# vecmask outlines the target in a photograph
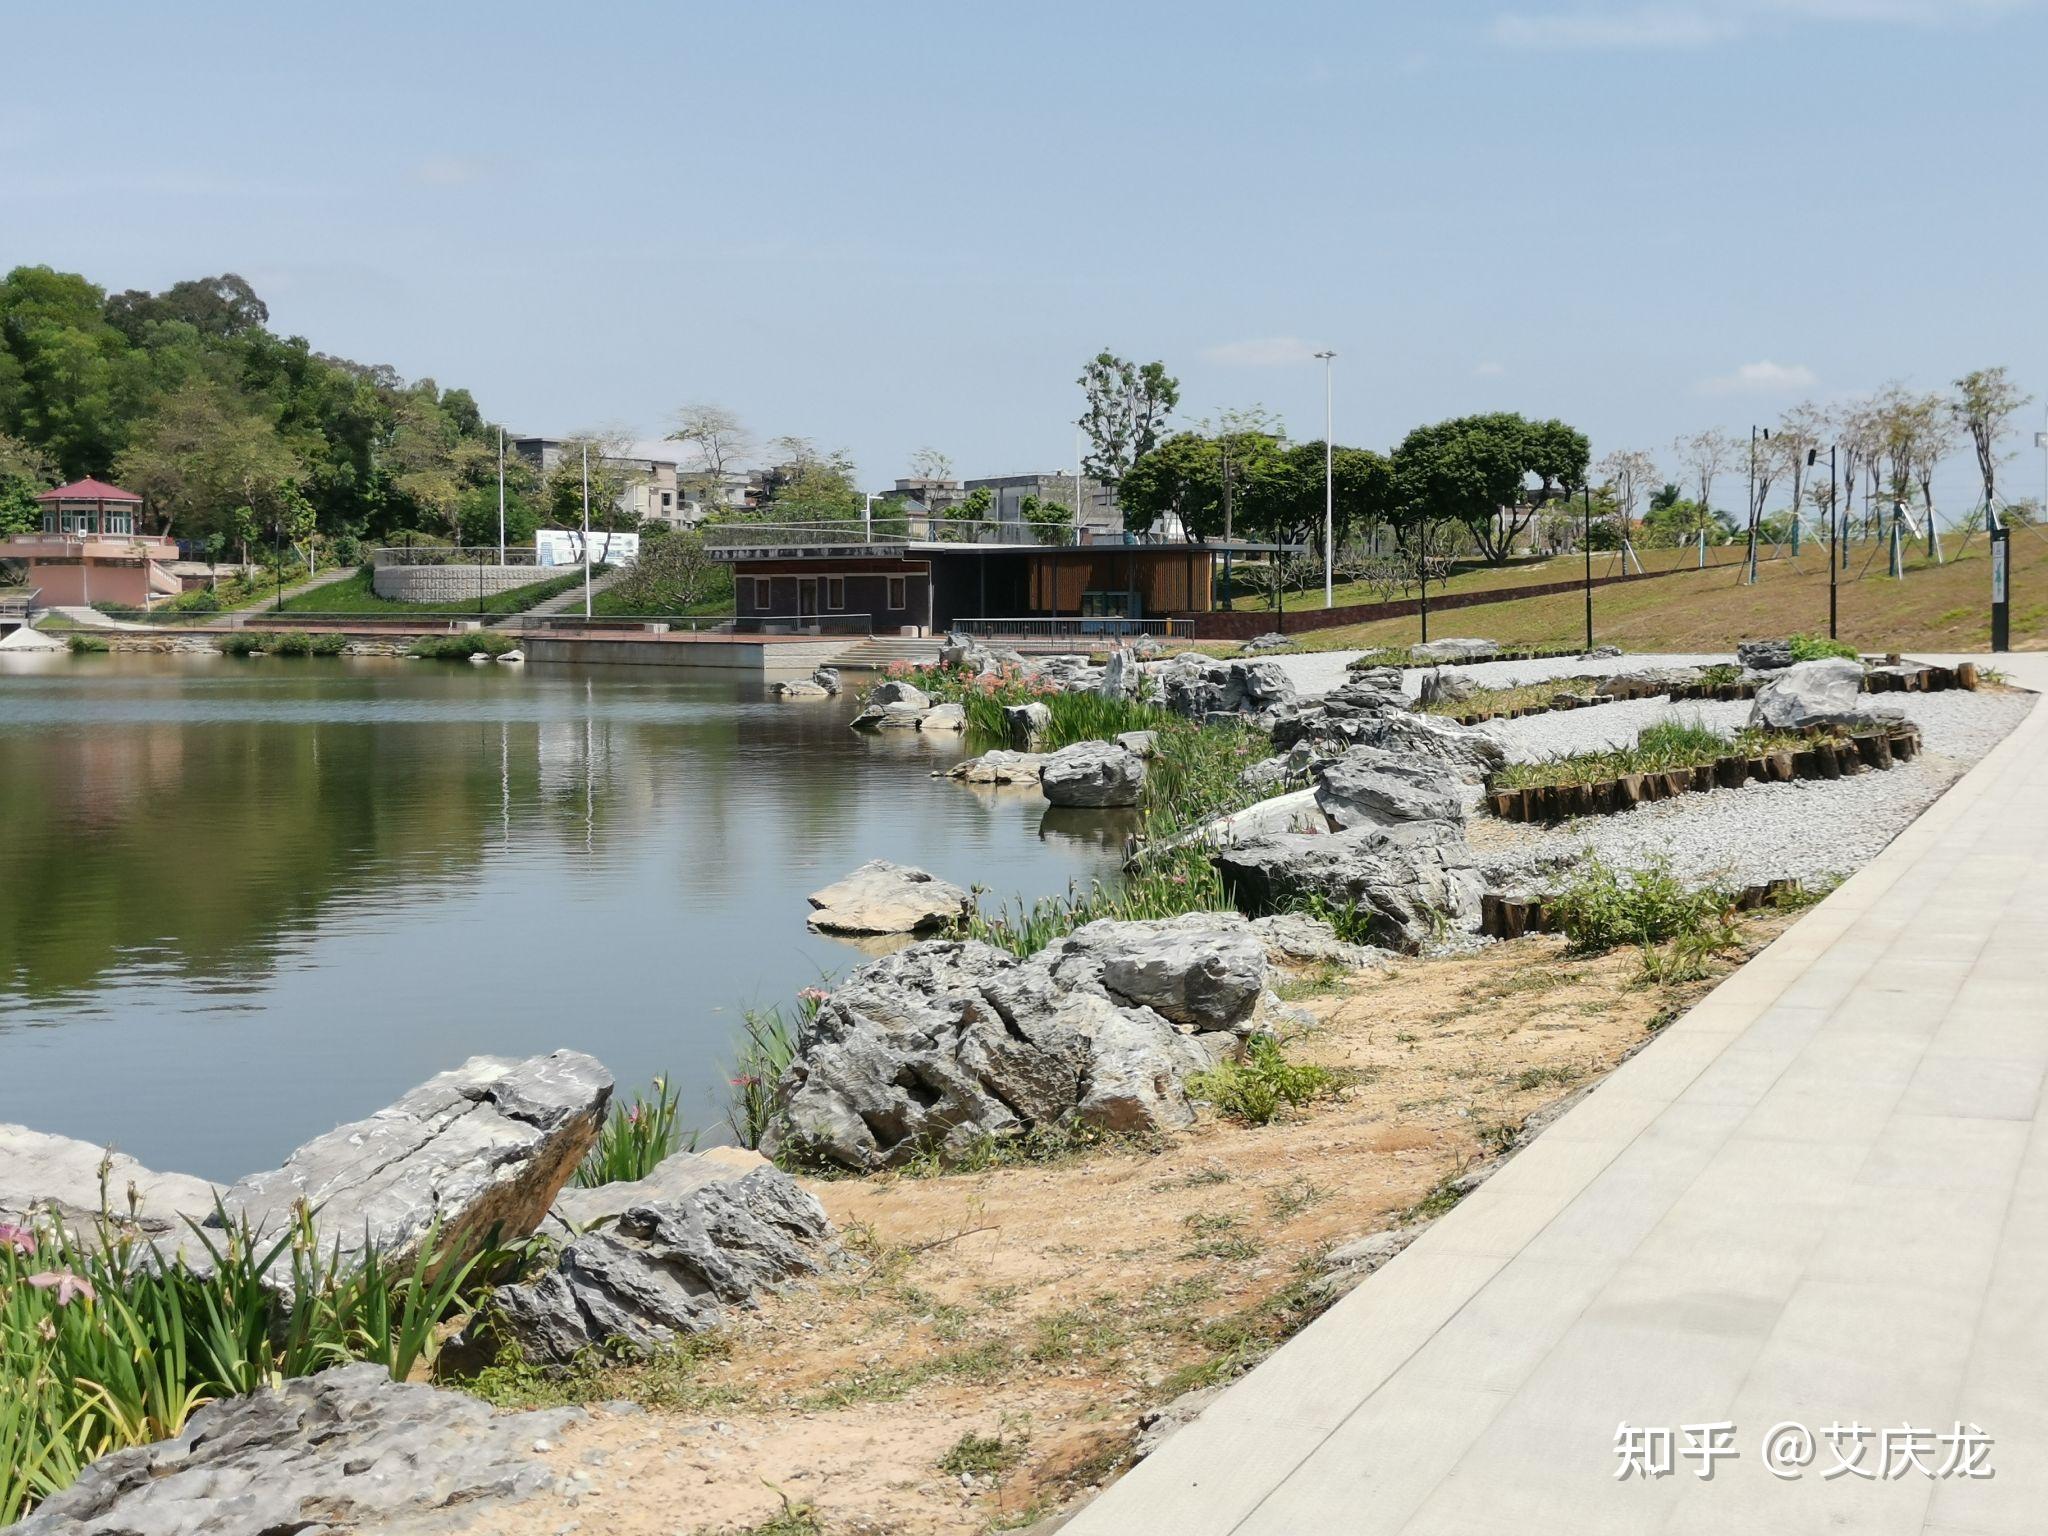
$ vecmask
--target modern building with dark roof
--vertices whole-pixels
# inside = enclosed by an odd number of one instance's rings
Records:
[[[1189,634],[1215,604],[1215,566],[1224,555],[1265,556],[1280,546],[1242,542],[1190,542],[1011,523],[898,517],[892,520],[796,525],[733,523],[706,528],[707,553],[734,568],[738,627],[766,631],[932,635],[958,629],[990,634],[1121,633]]]

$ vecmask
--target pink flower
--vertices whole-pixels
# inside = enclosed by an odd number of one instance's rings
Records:
[[[798,998],[803,1002],[813,1004],[821,1004],[830,998],[830,991],[814,986],[807,986],[799,989]]]
[[[754,1075],[746,1074],[730,1079],[731,1086],[747,1089],[760,1087],[761,1079]]]
[[[629,1125],[637,1126],[642,1118],[642,1106],[636,1103],[628,1109],[626,1120]]]
[[[0,1223],[0,1245],[10,1246],[18,1253],[24,1255],[34,1253],[36,1246],[36,1239],[32,1229]]]
[[[888,675],[892,677],[903,677],[908,675],[911,669],[909,663],[905,660],[899,659],[891,662],[886,670]]]
[[[82,1297],[87,1301],[96,1300],[96,1292],[85,1278],[67,1270],[45,1272],[27,1277],[27,1283],[36,1289],[55,1289],[58,1306],[68,1306],[75,1297]]]

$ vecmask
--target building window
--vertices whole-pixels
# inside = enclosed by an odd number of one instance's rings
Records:
[[[664,490],[661,494],[662,505],[665,510],[673,506],[673,493]]]
[[[825,582],[826,594],[826,608],[830,611],[842,611],[845,607],[845,582],[843,577],[828,577]]]
[[[907,582],[905,577],[888,577],[887,582],[887,607],[892,611],[904,611],[907,607]]]
[[[769,611],[772,607],[772,582],[770,578],[754,578],[754,606],[759,611]]]

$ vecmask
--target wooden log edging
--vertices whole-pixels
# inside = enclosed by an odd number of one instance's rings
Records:
[[[1503,662],[1553,660],[1578,657],[1586,654],[1581,647],[1572,646],[1549,648],[1539,647],[1504,649],[1492,655],[1436,661],[1369,661],[1361,657],[1347,664],[1347,671],[1363,671],[1386,667],[1404,671],[1481,665]]]
[[[1558,926],[1556,898],[1544,895],[1518,897],[1488,891],[1481,896],[1481,931],[1485,936],[1501,939],[1512,939],[1528,934],[1554,931]],[[1746,887],[1735,895],[1731,905],[1734,910],[1749,911],[1775,904],[1787,895],[1799,895],[1805,888],[1797,878],[1782,878]]]
[[[1691,793],[1740,788],[1749,783],[1777,783],[1803,779],[1837,779],[1890,768],[1896,762],[1910,760],[1922,747],[1918,728],[1909,725],[1840,738],[1819,731],[1808,734],[1809,746],[1752,756],[1732,754],[1706,764],[1662,772],[1627,774],[1608,780],[1578,785],[1550,785],[1508,790],[1489,789],[1484,802],[1496,817],[1519,822],[1553,822],[1588,815],[1616,814],[1646,803]]]

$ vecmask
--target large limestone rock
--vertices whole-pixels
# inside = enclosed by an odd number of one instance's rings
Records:
[[[923,870],[884,860],[873,860],[807,898],[814,910],[808,918],[809,926],[821,932],[855,934],[893,934],[922,932],[946,926],[965,916],[972,901],[968,892]]]
[[[0,1123],[0,1223],[17,1226],[55,1225],[89,1239],[102,1212],[102,1190],[105,1197],[105,1214],[132,1224],[143,1237],[176,1239],[189,1236],[185,1221],[201,1222],[213,1213],[218,1190],[210,1182],[183,1174],[154,1172],[127,1155],[85,1141]]]
[[[1333,964],[1358,969],[1385,965],[1390,957],[1386,950],[1342,940],[1328,922],[1302,913],[1285,911],[1253,920],[1251,930],[1265,947],[1270,960],[1279,965],[1306,966]]]
[[[67,642],[52,635],[47,635],[25,625],[21,625],[0,638],[0,651],[12,653],[56,653],[68,650]]]
[[[773,685],[773,691],[776,697],[783,700],[798,699],[822,699],[830,696],[829,691],[821,684],[813,680],[784,680]]]
[[[1242,715],[1258,720],[1274,714],[1296,699],[1296,688],[1283,666],[1271,660],[1220,661],[1200,653],[1186,652],[1161,665],[1156,673],[1165,705],[1174,712],[1196,719]]]
[[[1830,658],[1792,664],[1758,686],[1749,723],[1775,729],[1798,729],[1848,717],[1857,712],[1864,675],[1862,663],[1844,658]]]
[[[535,1442],[557,1436],[580,1412],[560,1410],[501,1415],[469,1395],[424,1385],[393,1383],[382,1367],[359,1363],[203,1407],[172,1439],[112,1453],[89,1466],[76,1482],[11,1530],[15,1536],[276,1536],[334,1536],[355,1532],[410,1536],[490,1529],[510,1507],[553,1489],[556,1477],[535,1452]]]
[[[272,1234],[284,1232],[301,1201],[314,1207],[323,1254],[338,1250],[345,1265],[372,1245],[396,1271],[404,1272],[431,1231],[445,1256],[467,1255],[495,1232],[502,1242],[522,1238],[535,1229],[593,1142],[609,1104],[614,1081],[596,1059],[576,1051],[559,1051],[523,1060],[478,1056],[427,1081],[372,1117],[341,1126],[296,1149],[280,1168],[239,1179],[222,1196],[228,1218]]]
[[[918,723],[921,730],[928,732],[964,732],[967,726],[966,713],[963,705],[949,702],[937,705],[924,713]]]
[[[1330,834],[1277,834],[1218,850],[1212,861],[1241,904],[1263,912],[1281,908],[1312,894],[1341,907],[1353,907],[1369,920],[1373,941],[1411,952],[1431,944],[1443,930],[1470,931],[1477,927],[1483,883],[1458,829],[1449,823],[1424,821],[1384,828],[1365,826]]]
[[[777,1086],[782,1118],[769,1147],[860,1170],[897,1166],[928,1151],[943,1158],[961,1155],[981,1138],[1074,1124],[1121,1132],[1175,1128],[1191,1120],[1185,1078],[1210,1066],[1256,1027],[1267,963],[1263,949],[1237,914],[1193,914],[1161,923],[1092,923],[1025,960],[982,943],[921,942],[850,973],[803,1028],[795,1059]]]
[[[891,679],[876,685],[868,694],[867,703],[872,706],[886,709],[891,706],[901,706],[921,712],[932,707],[932,700],[924,691],[907,682]]]
[[[1415,821],[1462,822],[1466,816],[1461,777],[1438,759],[1398,753],[1375,747],[1355,747],[1323,769],[1314,796],[1333,827],[1340,830],[1360,826],[1382,826]]]
[[[1680,665],[1642,667],[1610,675],[1599,682],[1594,691],[1599,696],[1633,698],[1667,692],[1703,681],[1704,673],[1700,668]]]
[[[1026,704],[1005,706],[1003,712],[1007,740],[1011,750],[1022,753],[1036,752],[1050,727],[1051,718],[1049,706],[1039,702],[1031,702]]]
[[[1116,807],[1136,805],[1146,777],[1145,760],[1118,743],[1094,741],[1073,744],[1048,756],[1040,766],[1040,787],[1047,801],[1053,805],[1080,807]]]
[[[679,1153],[665,1160],[643,1180],[562,1191],[541,1230],[561,1244],[554,1267],[539,1277],[499,1289],[495,1296],[502,1318],[528,1359],[564,1364],[588,1348],[622,1345],[643,1353],[720,1324],[728,1307],[751,1307],[759,1296],[820,1270],[834,1252],[832,1227],[818,1202],[758,1154],[723,1148],[705,1153]]]
[[[1771,640],[1747,641],[1738,644],[1736,653],[1738,662],[1746,669],[1754,671],[1779,671],[1794,665],[1795,658],[1790,640]]]
[[[1499,654],[1499,644],[1490,640],[1475,638],[1448,638],[1414,645],[1410,651],[1410,659],[1416,662],[1440,663],[1468,663],[1486,660]]]
[[[1135,656],[1127,649],[1119,648],[1109,652],[1097,690],[1103,696],[1112,698],[1135,699],[1143,694],[1144,676]]]
[[[1044,754],[1011,751],[998,749],[956,764],[947,771],[947,776],[969,783],[1008,784],[1036,784],[1046,758]]]

